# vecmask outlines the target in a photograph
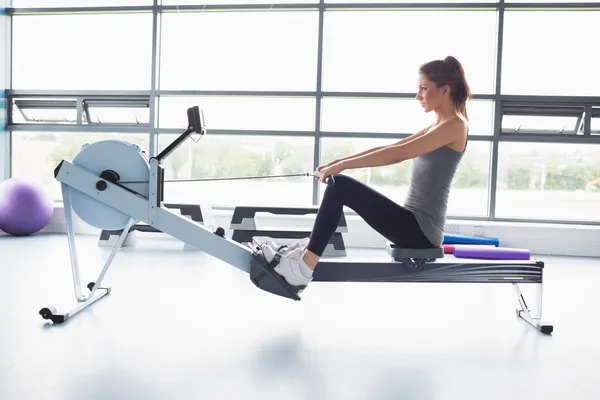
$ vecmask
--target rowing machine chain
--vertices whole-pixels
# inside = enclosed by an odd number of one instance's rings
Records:
[[[162,182],[191,182],[214,181],[239,180],[265,179],[272,178],[302,177],[308,177],[313,175],[307,172],[305,173],[273,175],[252,176],[240,177],[207,178],[191,179],[166,179]],[[119,181],[118,183],[122,184],[143,183],[148,183],[148,180],[129,180],[127,181]]]

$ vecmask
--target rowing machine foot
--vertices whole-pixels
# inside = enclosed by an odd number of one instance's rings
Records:
[[[58,324],[62,323],[66,320],[65,315],[57,314],[57,310],[54,306],[50,306],[48,307],[42,308],[39,312],[43,319],[47,319],[51,320],[54,324]]]
[[[251,264],[250,275],[251,281],[259,288],[276,295],[292,299],[297,301],[301,300],[299,295],[305,287],[303,286],[293,286],[287,283],[283,277],[274,271],[273,266],[265,258],[261,250],[254,249],[254,252]]]
[[[524,320],[534,327],[542,333],[547,334],[551,334],[553,331],[553,325],[549,324],[549,323],[536,318],[532,318],[529,313],[521,309],[516,309],[516,315]]]

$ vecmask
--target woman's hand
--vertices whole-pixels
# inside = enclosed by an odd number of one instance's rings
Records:
[[[326,166],[322,169],[318,172],[320,172],[320,176],[319,180],[322,182],[325,182],[325,180],[328,176],[338,174],[342,172],[345,168],[343,164],[343,162],[336,162],[336,163]]]

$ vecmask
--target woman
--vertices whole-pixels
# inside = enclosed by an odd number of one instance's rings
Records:
[[[387,239],[399,246],[409,248],[427,248],[440,246],[443,241],[449,191],[456,170],[466,148],[468,132],[468,118],[465,104],[472,97],[462,66],[452,55],[442,60],[435,60],[422,65],[419,70],[417,99],[426,113],[432,111],[436,114],[435,123],[406,138],[391,145],[373,148],[318,167],[323,183],[328,176],[333,176],[336,184],[327,187],[307,245],[303,249],[297,242],[290,246],[277,247],[271,240],[263,248],[263,254],[270,263],[278,253],[279,261],[274,268],[290,285],[304,288],[311,281],[313,272],[328,242],[335,231],[345,206],[355,211],[374,229]],[[339,174],[345,170],[389,165],[398,163],[414,158],[411,183],[404,207],[400,205],[353,178]]]

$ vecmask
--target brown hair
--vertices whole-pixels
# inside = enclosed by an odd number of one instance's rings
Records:
[[[461,113],[468,121],[466,106],[466,102],[472,98],[471,92],[465,76],[464,70],[460,62],[452,56],[448,56],[442,60],[434,60],[421,65],[419,71],[425,75],[428,79],[436,84],[438,88],[447,85],[450,87],[450,97],[456,108],[457,112]]]

